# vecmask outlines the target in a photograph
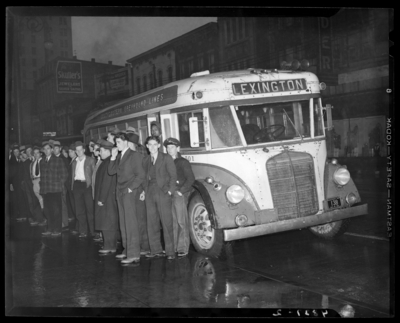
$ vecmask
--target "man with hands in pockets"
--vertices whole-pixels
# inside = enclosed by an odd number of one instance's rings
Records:
[[[117,186],[116,193],[122,241],[122,245],[124,249],[123,253],[115,257],[122,259],[121,264],[140,263],[140,230],[138,218],[136,212],[135,198],[137,191],[144,179],[144,172],[142,164],[143,156],[139,153],[129,149],[127,135],[123,133],[118,133],[115,137],[115,142],[117,147],[112,147],[112,153],[108,169],[109,175],[117,174]],[[122,153],[118,155],[118,150]]]

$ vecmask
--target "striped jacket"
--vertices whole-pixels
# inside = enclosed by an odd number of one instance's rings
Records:
[[[41,177],[40,178],[40,194],[53,193],[62,192],[62,188],[66,181],[68,177],[68,172],[62,159],[52,155],[49,161],[46,163],[47,157],[42,158],[39,165]]]

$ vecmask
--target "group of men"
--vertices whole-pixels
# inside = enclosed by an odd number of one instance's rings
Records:
[[[154,121],[151,125],[151,135],[146,140],[145,147],[139,144],[139,136],[134,128],[128,127],[124,132],[116,128],[109,129],[107,136],[96,141],[92,139],[87,147],[80,140],[68,147],[62,147],[58,141],[47,141],[42,143],[42,148],[26,146],[13,148],[10,154],[10,188],[12,195],[12,212],[18,222],[28,218],[31,225],[47,225],[47,230],[41,234],[45,236],[59,236],[75,222],[75,228],[70,232],[81,238],[93,237],[94,241],[103,241],[103,246],[98,252],[102,254],[116,253],[117,243],[121,241],[123,252],[115,256],[123,264],[140,263],[140,257],[166,257],[170,260],[187,255],[189,250],[189,222],[187,210],[188,197],[195,179],[190,163],[179,154],[180,141],[175,138],[167,138],[163,143],[167,150],[168,154],[162,153],[160,125]],[[21,197],[25,204],[21,203]]]

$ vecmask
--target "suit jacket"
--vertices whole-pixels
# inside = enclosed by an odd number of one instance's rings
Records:
[[[18,169],[19,163],[14,154],[12,154],[10,159],[9,162],[9,183],[15,185],[15,182],[18,181]]]
[[[187,159],[182,157],[180,153],[178,151],[177,156],[177,157],[174,161],[176,167],[177,173],[177,183],[176,188],[177,192],[178,190],[183,194],[184,194],[190,191],[195,179],[190,163]]]
[[[121,195],[127,194],[129,189],[133,191],[139,188],[142,183],[144,179],[144,172],[143,168],[142,163],[143,158],[141,154],[128,148],[121,160],[121,153],[117,156],[116,160],[111,160],[108,167],[108,171],[109,175],[117,174],[117,192]]]
[[[106,230],[115,231],[119,229],[118,222],[118,210],[116,198],[117,175],[108,175],[108,168],[111,157],[108,157],[99,164],[95,177],[94,201],[95,203],[95,230]],[[98,205],[99,201],[103,203],[103,207]]]
[[[167,194],[169,190],[173,194],[176,188],[177,175],[176,168],[174,161],[170,155],[158,151],[158,154],[155,165],[156,177],[157,184],[162,191]],[[149,170],[151,163],[151,154],[143,159],[143,167],[145,171],[145,180],[143,185],[146,192],[147,190],[149,181],[148,176]]]
[[[92,183],[92,177],[95,165],[95,159],[89,156],[86,156],[84,163],[84,172],[86,183],[86,187],[88,188]],[[75,177],[75,172],[77,161],[78,156],[72,163],[71,168],[72,166],[71,173],[71,190],[73,190],[74,179]]]
[[[41,160],[39,164],[41,177],[40,178],[40,194],[55,193],[62,192],[62,188],[68,176],[67,169],[64,164],[64,163],[61,159],[56,157],[57,156],[52,155],[47,163],[46,161],[46,157]]]

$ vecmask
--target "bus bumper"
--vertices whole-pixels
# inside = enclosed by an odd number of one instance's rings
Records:
[[[333,210],[319,214],[307,216],[305,217],[279,221],[270,223],[234,229],[224,230],[224,241],[230,241],[252,237],[276,233],[279,232],[292,230],[315,226],[344,219],[366,214],[368,213],[368,207],[366,203],[362,205],[356,206],[344,209]]]

